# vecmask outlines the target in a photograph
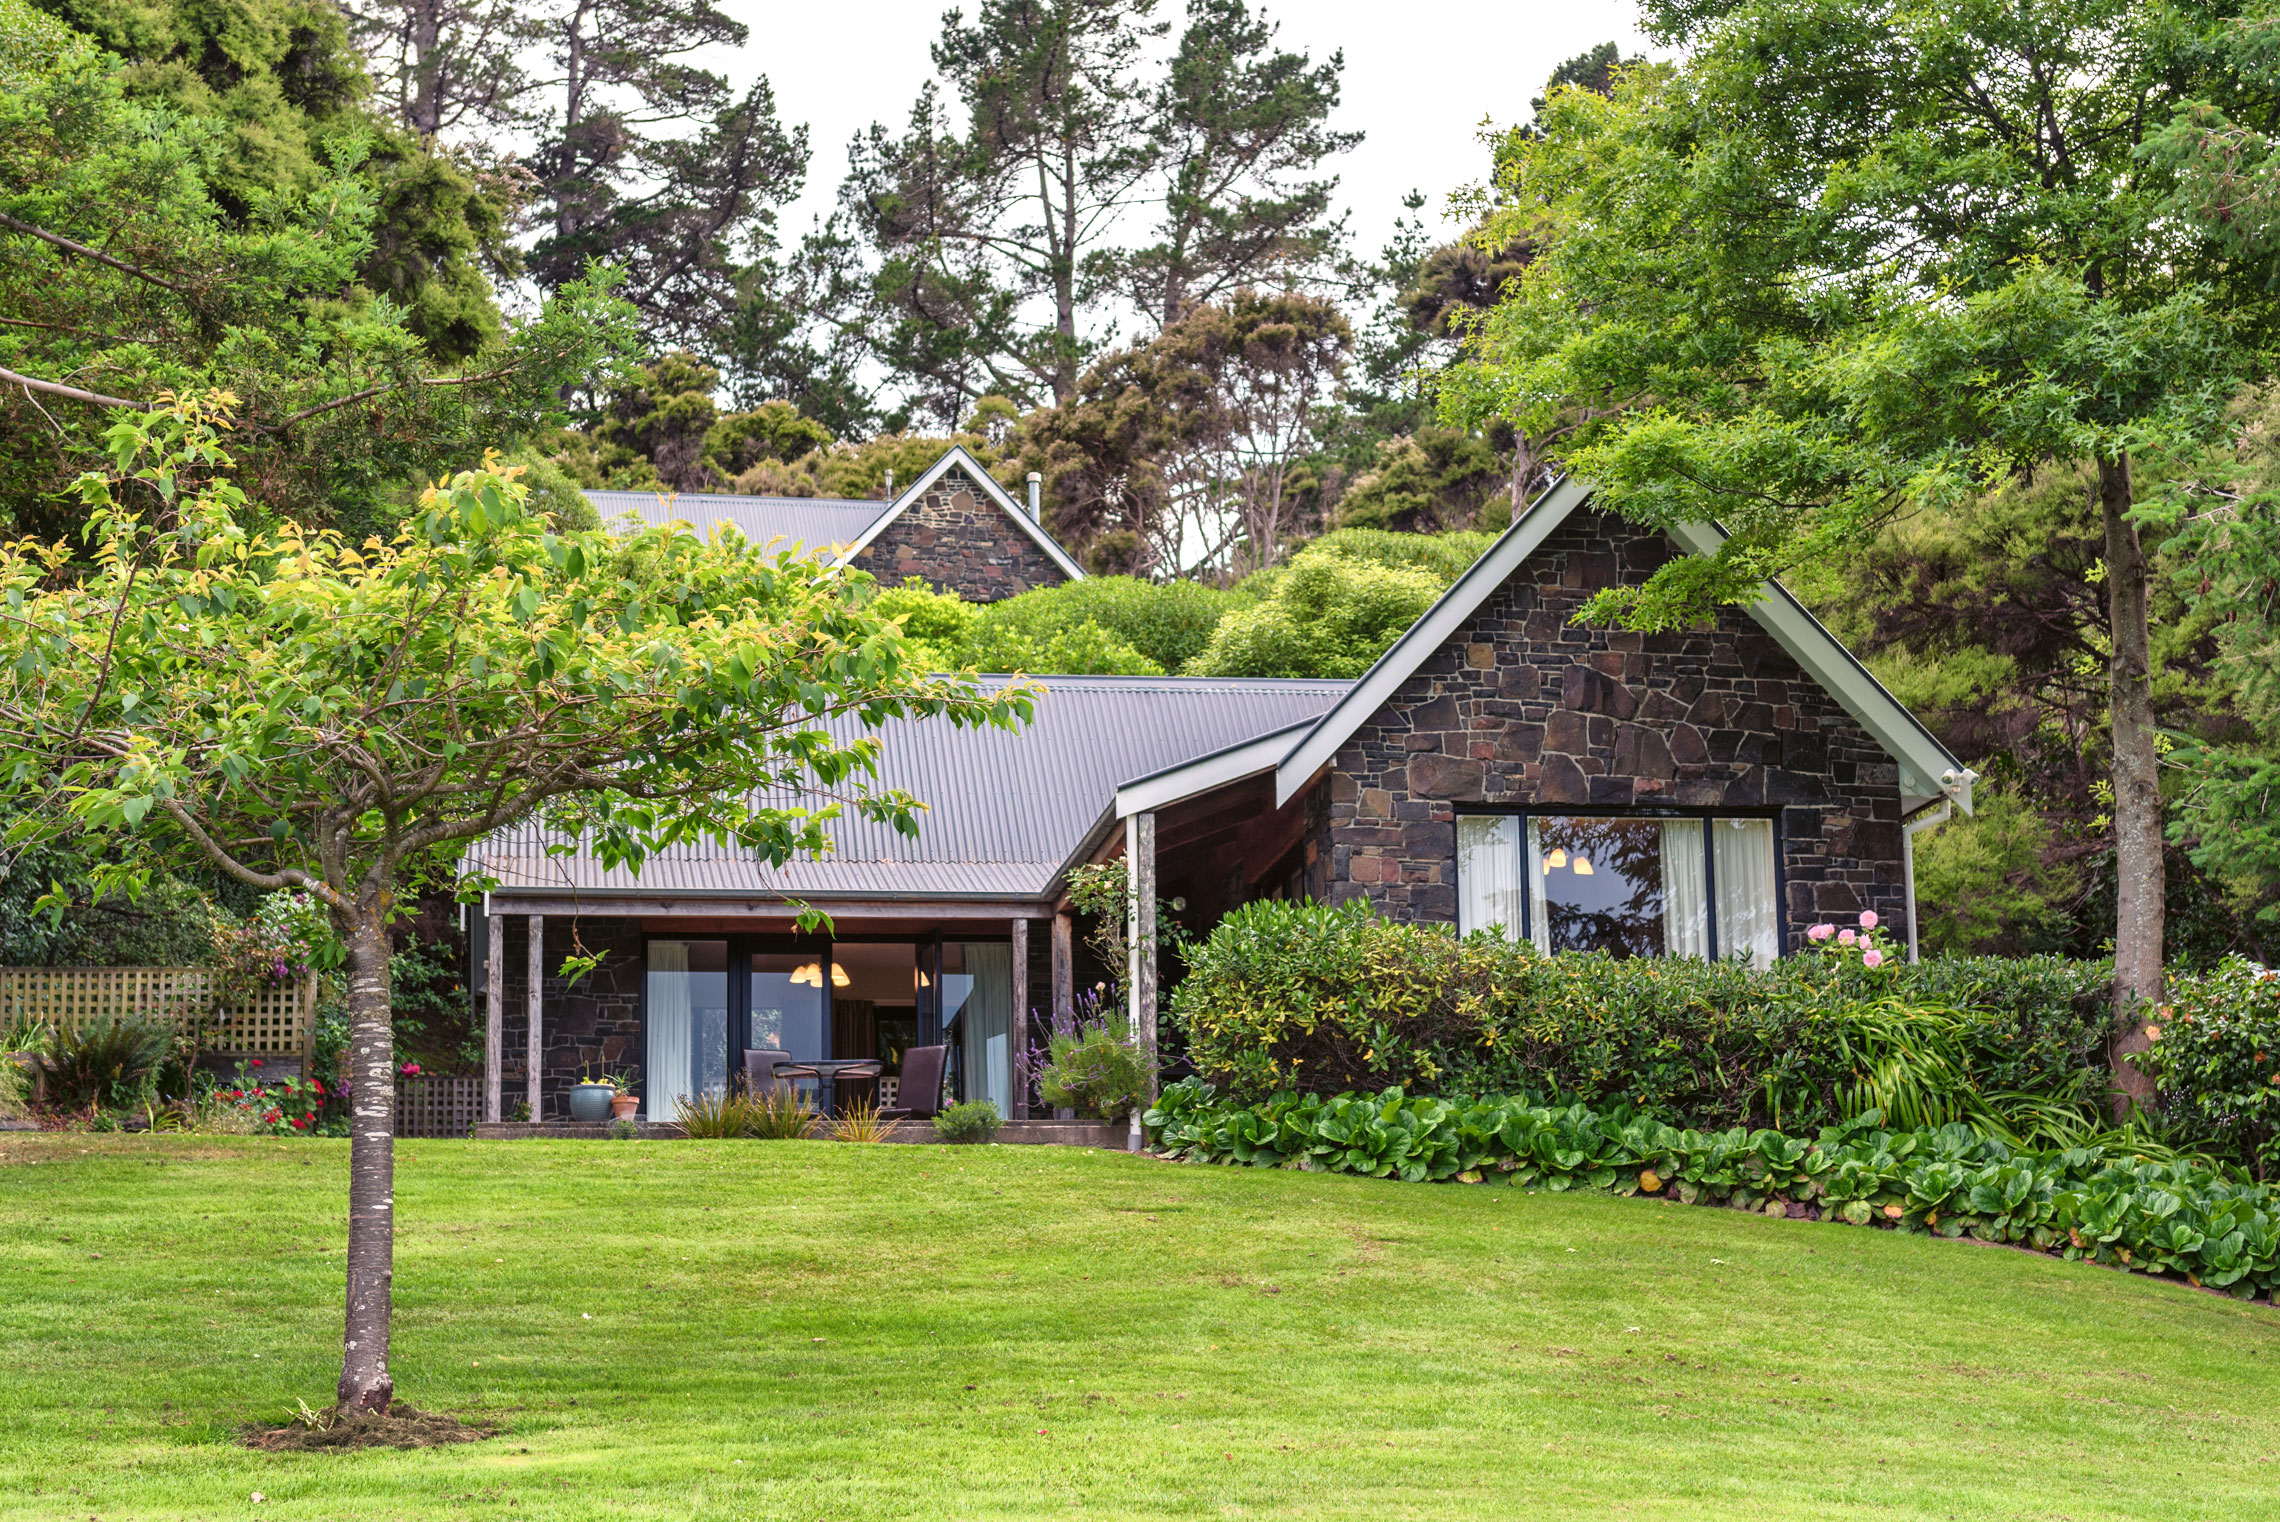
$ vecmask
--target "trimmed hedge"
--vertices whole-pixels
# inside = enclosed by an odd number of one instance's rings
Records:
[[[1378,1096],[1289,1095],[1249,1106],[1219,1099],[1209,1085],[1193,1078],[1169,1087],[1144,1118],[1151,1143],[1162,1155],[1200,1161],[1350,1173],[1408,1181],[1500,1182],[1552,1190],[1592,1188],[1822,1220],[2008,1243],[2217,1288],[2246,1299],[2280,1286],[2280,1199],[2269,1185],[2240,1183],[2190,1161],[2147,1161],[2140,1144],[2023,1151],[1960,1124],[1888,1132],[1875,1110],[1806,1138],[1769,1129],[1681,1130],[1650,1119],[1609,1117],[1582,1105],[1545,1108],[1510,1098],[1455,1102],[1388,1091]]]
[[[1863,1108],[1857,1091],[1894,1073],[1912,1077],[1924,1118],[1959,1119],[1983,1097],[2074,1106],[2104,1093],[2110,970],[2054,957],[1948,959],[1867,969],[1857,957],[1786,957],[1765,972],[1689,959],[1616,959],[1596,953],[1549,956],[1484,934],[1460,939],[1451,927],[1382,921],[1360,904],[1337,908],[1269,900],[1235,911],[1194,951],[1170,1006],[1198,1073],[1246,1101],[1285,1091],[1320,1094],[1386,1088],[1453,1096],[1525,1093],[1556,1102],[1630,1107],[1677,1126],[1815,1128]]]
[[[2232,956],[2206,975],[2172,978],[2169,1001],[2149,1027],[2153,1047],[2140,1061],[2157,1078],[2161,1113],[2211,1150],[2266,1180],[2280,1173],[2280,973]]]

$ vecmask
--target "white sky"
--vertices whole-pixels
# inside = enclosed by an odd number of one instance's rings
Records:
[[[1486,162],[1475,135],[1484,117],[1506,124],[1520,118],[1557,64],[1608,39],[1618,40],[1627,56],[1644,50],[1631,0],[1445,0],[1413,9],[1379,0],[1254,0],[1253,9],[1281,22],[1280,44],[1320,59],[1343,48],[1346,64],[1338,127],[1366,132],[1364,144],[1336,164],[1356,251],[1373,255],[1385,242],[1412,187],[1428,194],[1428,229],[1452,237],[1456,229],[1439,221],[1449,191],[1482,177]],[[876,119],[899,131],[920,88],[933,72],[928,47],[938,35],[947,0],[844,0],[838,4],[787,4],[782,0],[720,0],[724,10],[751,26],[752,44],[737,53],[703,60],[742,88],[757,73],[770,76],[783,121],[809,125],[813,152],[806,191],[783,218],[783,233],[794,239],[834,203],[850,137]],[[1160,0],[1161,12],[1177,29],[1186,8],[1181,0]]]

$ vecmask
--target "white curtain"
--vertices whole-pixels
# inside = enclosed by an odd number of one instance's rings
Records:
[[[1767,968],[1779,953],[1773,822],[1761,819],[1719,819],[1712,824],[1712,859],[1716,888],[1717,943],[1721,959],[1746,954],[1753,966]]]
[[[1500,925],[1505,938],[1518,941],[1522,928],[1520,875],[1523,869],[1517,815],[1460,815],[1456,821],[1458,854],[1459,928],[1462,935]]]
[[[1661,832],[1661,845],[1664,935],[1664,955],[1707,958],[1709,947],[1709,913],[1703,821],[1694,819],[1664,821]]]
[[[1548,907],[1539,820],[1532,818],[1527,823],[1526,848],[1523,859],[1528,882],[1529,921],[1532,941],[1539,951],[1548,954],[1551,946]]]
[[[677,941],[651,941],[648,948],[646,1000],[647,1033],[645,1086],[647,1115],[651,1121],[675,1120],[675,1098],[691,1094],[693,1017],[688,943]]]
[[[965,943],[963,947],[965,967],[973,985],[964,1007],[962,1054],[967,1068],[966,1099],[989,1099],[1004,1118],[1012,1115],[1011,1030],[1011,946],[1001,943]]]

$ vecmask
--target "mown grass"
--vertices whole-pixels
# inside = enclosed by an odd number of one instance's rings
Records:
[[[1064,1149],[859,1147],[826,1143],[407,1142],[400,1151],[396,1363],[400,1394],[422,1406],[503,1423],[499,1440],[432,1451],[271,1456],[235,1444],[242,1424],[325,1402],[336,1373],[345,1144],[257,1139],[0,1137],[0,1518],[390,1519],[1200,1517],[2247,1518],[2274,1514],[2280,1314],[2183,1288],[2011,1251],[1638,1201],[1174,1165]]]

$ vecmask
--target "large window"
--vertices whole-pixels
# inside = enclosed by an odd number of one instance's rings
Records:
[[[1745,957],[1757,966],[1767,966],[1779,950],[1774,824],[1766,818],[1662,818],[1627,815],[1460,815],[1458,822],[1459,928],[1466,933],[1497,926],[1511,939],[1530,939],[1541,951],[1604,950],[1618,956]]]
[[[722,1093],[728,1080],[729,990],[727,942],[720,940],[651,940],[648,945],[646,1002],[647,1032],[644,1084],[647,1118],[655,1122],[676,1119],[675,1099]]]

